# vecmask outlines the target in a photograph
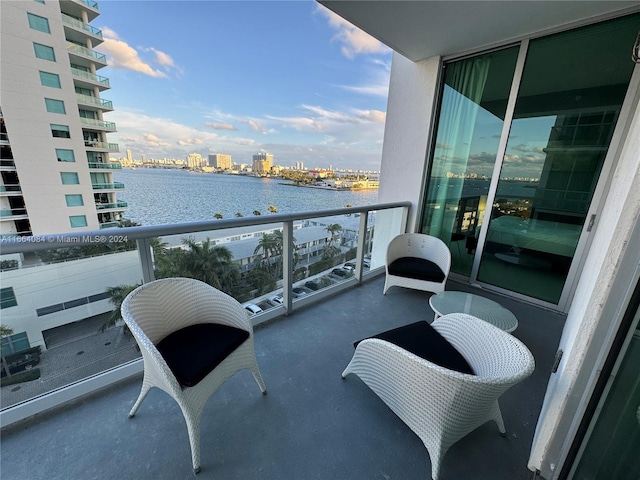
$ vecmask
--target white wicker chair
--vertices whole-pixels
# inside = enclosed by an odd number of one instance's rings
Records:
[[[391,286],[397,286],[437,293],[444,291],[451,265],[451,253],[446,244],[439,238],[424,234],[416,233],[406,233],[397,236],[391,240],[387,248],[386,261],[386,278],[383,293],[384,295]]]
[[[453,444],[489,420],[495,421],[502,435],[506,432],[497,399],[510,387],[528,377],[534,370],[534,359],[528,348],[513,336],[486,322],[466,314],[454,313],[437,318],[432,325],[466,360],[476,375],[461,373],[439,366],[387,341],[371,338],[359,342],[352,360],[342,374],[343,378],[350,373],[354,373],[380,397],[421,439],[428,451],[431,460],[432,478],[437,480],[444,455]]]
[[[128,416],[133,417],[151,388],[156,387],[166,392],[177,401],[186,421],[191,448],[193,469],[197,474],[200,470],[200,417],[206,403],[212,394],[228,379],[240,370],[247,369],[251,371],[263,394],[267,392],[255,356],[252,325],[245,310],[234,298],[200,281],[186,278],[169,278],[155,281],[142,285],[128,295],[121,307],[122,317],[134,336],[141,350],[144,363],[144,373],[141,392]],[[212,370],[206,368],[206,376],[192,386],[182,385],[174,373],[176,362],[170,367],[158,348],[160,342],[174,332],[185,332],[188,326],[207,324],[204,328],[227,328],[223,327],[212,327],[208,324],[233,327],[231,335],[240,335],[235,344],[242,342],[230,353],[220,356],[223,360]],[[189,366],[192,342],[185,342],[186,356],[179,352],[180,360],[187,360],[183,366]],[[221,340],[227,333],[221,333],[214,338],[205,338],[202,342],[212,346]],[[210,352],[206,345],[202,352]]]

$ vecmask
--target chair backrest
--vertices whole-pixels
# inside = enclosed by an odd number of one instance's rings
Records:
[[[534,371],[535,365],[534,357],[526,346],[514,336],[484,321],[470,315],[459,313],[454,313],[440,317],[431,325],[448,340],[465,358],[474,369],[476,378],[469,380],[508,385],[513,385],[525,379]]]
[[[387,265],[399,258],[408,257],[424,258],[435,263],[448,275],[451,263],[451,254],[447,245],[439,238],[425,234],[417,233],[406,233],[394,237],[389,244],[387,250]]]
[[[209,322],[219,323],[238,327],[251,332],[252,328],[246,312],[234,298],[201,281],[188,278],[166,278],[147,283],[139,287],[129,294],[122,304],[121,310],[123,318],[130,328],[132,321],[136,323],[154,345],[171,333],[187,326],[198,323]]]

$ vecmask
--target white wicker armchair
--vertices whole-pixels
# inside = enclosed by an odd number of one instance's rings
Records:
[[[383,293],[384,295],[391,286],[397,286],[437,293],[444,291],[451,265],[451,253],[446,244],[439,238],[424,234],[416,233],[406,233],[397,236],[391,240],[387,248],[386,261],[386,278]]]
[[[200,281],[186,278],[167,278],[144,284],[129,294],[122,304],[121,311],[123,319],[131,331],[141,350],[144,363],[144,373],[141,392],[128,416],[133,417],[151,388],[156,387],[166,392],[178,402],[186,422],[191,448],[193,469],[197,474],[200,470],[200,417],[206,403],[212,394],[228,379],[240,370],[247,369],[251,371],[263,394],[267,392],[255,358],[252,325],[245,310],[234,298]]]
[[[352,360],[342,374],[343,379],[350,373],[354,373],[380,397],[421,439],[428,451],[431,461],[431,475],[434,480],[438,479],[442,459],[450,446],[489,420],[495,421],[502,435],[506,432],[497,400],[507,389],[528,377],[534,370],[534,359],[527,347],[511,335],[488,323],[469,315],[456,313],[439,317],[431,326],[462,355],[475,374],[462,373],[438,365],[385,340],[370,338],[359,342]]]

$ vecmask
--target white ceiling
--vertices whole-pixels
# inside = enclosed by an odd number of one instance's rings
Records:
[[[640,1],[591,0],[526,0],[522,1],[502,0],[487,1],[481,0],[316,0],[320,3],[409,59],[417,61],[437,55],[447,56],[488,47],[567,24],[585,22],[602,17],[640,10]]]

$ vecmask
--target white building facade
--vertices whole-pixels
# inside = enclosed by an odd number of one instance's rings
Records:
[[[103,41],[102,32],[90,24],[99,14],[97,3],[68,1],[10,1],[2,2],[1,29],[2,43],[1,67],[2,155],[2,174],[0,234],[4,236],[23,235],[38,235],[113,227],[118,226],[127,205],[116,198],[125,185],[113,181],[113,171],[121,165],[109,163],[109,154],[118,151],[118,145],[107,142],[107,133],[116,131],[116,124],[104,120],[102,115],[113,110],[112,102],[101,97],[101,93],[110,88],[108,79],[96,73],[107,65],[106,56],[92,49]]]

